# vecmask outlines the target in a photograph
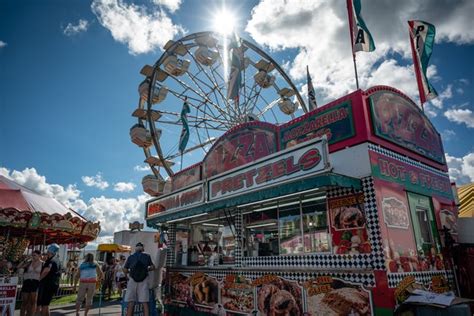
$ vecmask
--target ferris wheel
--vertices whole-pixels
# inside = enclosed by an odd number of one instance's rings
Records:
[[[133,142],[143,149],[146,162],[154,173],[144,177],[142,182],[145,192],[155,196],[167,191],[165,178],[169,179],[177,172],[185,168],[183,161],[189,166],[202,160],[207,151],[220,136],[230,129],[242,123],[257,120],[278,125],[290,120],[298,109],[307,112],[307,108],[297,89],[283,69],[267,54],[253,44],[234,35],[226,36],[211,32],[201,32],[188,35],[176,41],[169,41],[164,47],[164,52],[153,66],[145,65],[140,72],[147,78],[138,87],[139,97],[138,108],[131,114],[139,120],[130,130],[130,135]]]

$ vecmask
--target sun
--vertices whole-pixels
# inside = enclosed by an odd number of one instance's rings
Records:
[[[236,26],[236,20],[234,14],[224,9],[223,9],[214,14],[213,19],[213,30],[224,35],[230,35],[234,30]]]

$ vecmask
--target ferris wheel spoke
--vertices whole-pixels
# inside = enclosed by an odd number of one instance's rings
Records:
[[[189,148],[184,151],[183,150],[183,154],[186,154],[198,149],[200,149],[205,146],[212,144],[216,139],[217,138],[211,138],[213,139],[209,139],[203,143],[199,144]],[[182,154],[178,153],[166,157],[166,159],[172,160],[177,158],[178,157],[182,156],[180,155]]]
[[[186,83],[183,81],[173,76],[172,78],[183,86],[194,92],[195,94],[199,96],[208,103],[212,105],[223,117],[226,117],[226,112],[218,106],[207,97],[199,92],[195,90]]]

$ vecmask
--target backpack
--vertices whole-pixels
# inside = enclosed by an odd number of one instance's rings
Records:
[[[148,275],[148,267],[140,260],[140,256],[137,256],[137,260],[134,266],[132,267],[130,275],[132,279],[136,282],[141,282],[145,280]]]

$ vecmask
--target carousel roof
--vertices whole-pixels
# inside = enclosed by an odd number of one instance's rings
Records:
[[[0,178],[0,236],[17,237],[21,237],[31,239],[30,244],[54,242],[59,243],[81,243],[94,240],[98,235],[100,231],[100,224],[89,221],[73,210],[65,206],[53,198],[46,197],[1,175]]]
[[[0,209],[6,209],[13,208],[22,211],[27,211],[43,213],[51,215],[55,214],[64,215],[68,213],[73,213],[72,215],[80,217],[86,221],[82,216],[71,209],[66,207],[55,199],[43,196],[38,193],[3,176],[0,176]]]

